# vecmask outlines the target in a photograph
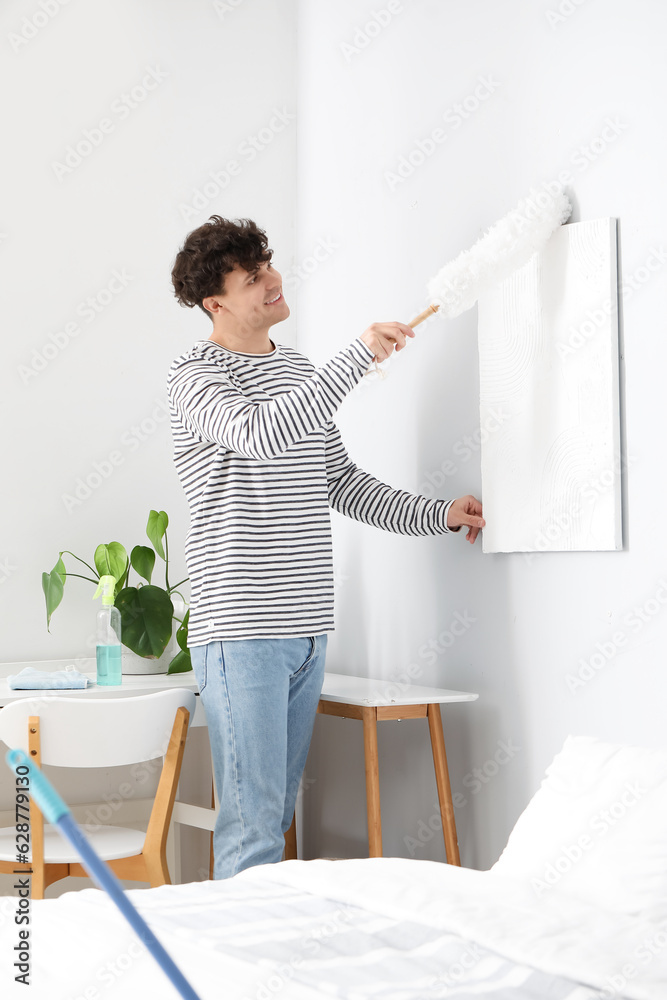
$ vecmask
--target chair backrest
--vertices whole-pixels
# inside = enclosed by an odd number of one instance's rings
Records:
[[[66,767],[107,767],[124,765],[165,756],[177,709],[182,706],[189,710],[191,722],[196,704],[194,693],[180,689],[171,689],[153,694],[115,698],[46,696],[17,699],[0,710],[0,738],[8,747],[24,749],[28,753],[28,721],[30,716],[38,716],[40,720],[41,764]]]

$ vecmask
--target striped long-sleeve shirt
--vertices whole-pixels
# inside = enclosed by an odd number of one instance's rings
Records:
[[[189,502],[191,523],[186,542],[186,561],[191,583],[191,604],[188,642],[191,646],[224,639],[318,636],[333,629],[334,586],[329,506],[357,520],[398,533],[416,535],[446,533],[449,503],[393,489],[359,469],[349,458],[332,418],[347,393],[360,381],[373,358],[372,350],[359,338],[318,369],[293,348],[279,344],[268,355],[233,352],[212,341],[200,341],[172,364],[167,378],[176,468]]]

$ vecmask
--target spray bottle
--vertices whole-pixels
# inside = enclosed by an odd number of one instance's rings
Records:
[[[96,641],[97,683],[101,685],[120,685],[122,681],[121,636],[121,625],[120,612],[114,605],[114,592],[116,581],[112,575],[102,575],[100,579],[94,598],[102,594],[102,609],[97,613]]]

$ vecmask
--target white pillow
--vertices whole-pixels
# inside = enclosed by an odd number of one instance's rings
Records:
[[[527,879],[539,898],[558,890],[618,913],[636,914],[649,907],[667,914],[667,751],[604,743],[594,738],[569,736],[548,769],[543,783],[517,821],[501,857],[491,869],[499,874]]]

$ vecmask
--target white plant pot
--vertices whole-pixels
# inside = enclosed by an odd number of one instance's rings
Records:
[[[176,633],[180,623],[175,621],[172,636],[162,655],[158,658],[150,658],[140,656],[122,644],[122,674],[131,675],[166,674],[170,663],[179,650]],[[182,620],[187,607],[177,598],[173,598],[174,612]]]

